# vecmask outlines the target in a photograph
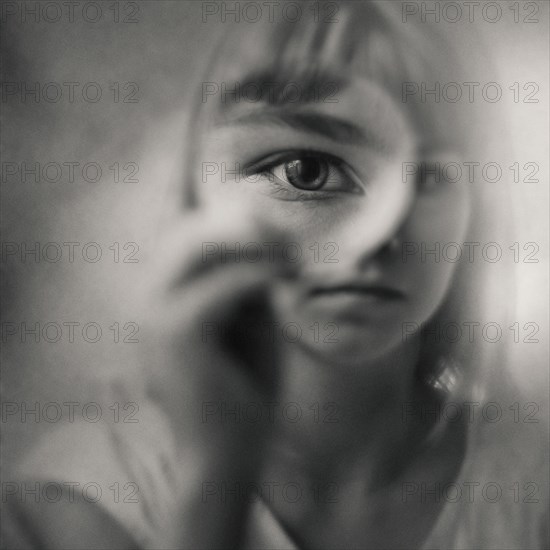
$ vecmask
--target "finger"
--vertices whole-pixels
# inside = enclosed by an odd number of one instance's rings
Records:
[[[158,329],[173,334],[172,342],[183,341],[187,351],[195,350],[198,358],[219,353],[220,346],[251,366],[258,360],[263,350],[271,349],[274,344],[273,329],[275,325],[272,304],[273,284],[276,279],[268,266],[252,266],[233,264],[223,270],[215,271],[178,292],[173,292],[171,301],[163,307],[159,304],[159,312],[162,317],[161,321],[155,323]]]
[[[247,296],[253,296],[267,293],[276,276],[268,264],[258,265],[232,264],[227,266],[222,270],[215,270],[192,283],[164,295],[162,299],[157,301],[154,314],[150,312],[149,318],[155,318],[158,328],[177,329],[182,326],[187,327],[201,323],[223,321],[232,316],[235,309]]]
[[[166,236],[159,240],[154,259],[154,269],[161,269],[160,282],[166,281],[171,288],[181,287],[203,276],[207,272],[217,267],[223,267],[232,263],[271,263],[274,270],[280,271],[281,275],[290,275],[295,269],[291,262],[285,262],[282,252],[286,237],[281,232],[260,222],[246,210],[232,208],[228,211],[222,212],[218,210],[206,211],[197,211],[180,221]]]

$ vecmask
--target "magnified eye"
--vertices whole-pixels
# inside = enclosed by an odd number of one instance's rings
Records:
[[[319,198],[320,192],[345,193],[364,193],[364,186],[349,166],[339,158],[327,154],[308,151],[295,151],[274,155],[262,160],[247,168],[247,173],[255,173],[264,174],[273,185],[286,188],[290,193],[293,189],[312,193],[310,198]],[[303,194],[299,198],[305,198]]]

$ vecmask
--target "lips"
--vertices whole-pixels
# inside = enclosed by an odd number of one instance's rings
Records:
[[[399,290],[389,287],[373,285],[367,285],[359,283],[346,283],[327,287],[317,287],[312,289],[309,293],[309,297],[322,297],[352,295],[368,297],[383,300],[404,300],[405,294]]]
[[[302,314],[310,318],[317,320],[325,319],[336,324],[340,327],[354,327],[362,330],[367,325],[373,324],[378,327],[402,314],[402,310],[406,303],[407,295],[403,291],[391,286],[382,285],[374,281],[330,281],[329,285],[318,284],[310,287],[303,295],[303,302],[301,300]]]

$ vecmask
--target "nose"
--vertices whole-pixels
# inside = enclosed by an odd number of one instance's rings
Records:
[[[414,190],[411,185],[403,183],[399,175],[397,180],[379,182],[365,198],[362,207],[354,214],[353,218],[340,229],[337,239],[339,246],[339,267],[346,270],[362,268],[373,258],[383,253],[395,252],[399,245],[396,235],[411,212],[414,200]]]
[[[381,257],[392,256],[399,250],[401,242],[400,232],[399,228],[396,233],[388,240],[381,245],[377,250],[368,255],[369,256],[364,257],[364,261],[370,261],[371,258],[377,257]]]

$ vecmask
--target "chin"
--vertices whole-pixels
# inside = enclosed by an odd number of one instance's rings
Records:
[[[322,361],[336,365],[349,366],[360,365],[375,361],[399,346],[402,342],[401,325],[388,328],[382,326],[376,327],[366,325],[334,323],[338,328],[337,332],[333,332],[335,328],[329,323],[329,329],[322,330],[323,324],[318,335],[313,332],[305,333],[300,344],[306,349],[308,353],[317,357]]]

